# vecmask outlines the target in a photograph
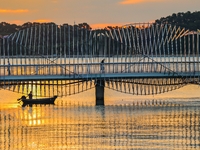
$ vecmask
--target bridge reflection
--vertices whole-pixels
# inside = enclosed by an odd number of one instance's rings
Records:
[[[88,149],[88,147],[99,149],[148,149],[153,147],[156,149],[199,149],[199,128],[200,120],[199,115],[200,113],[198,107],[194,106],[180,106],[172,103],[155,105],[151,101],[151,105],[120,105],[103,107],[99,106],[98,107],[83,105],[74,105],[60,106],[56,105],[52,106],[34,107],[28,107],[21,109],[19,108],[14,110],[1,110],[0,117],[0,126],[2,134],[0,136],[2,142],[0,148],[5,150],[14,149],[42,149],[47,147],[49,148],[53,146],[56,149],[60,148],[69,149],[75,148],[76,149]]]

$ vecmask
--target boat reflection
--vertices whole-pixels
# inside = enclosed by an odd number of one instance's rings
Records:
[[[24,127],[24,125],[27,126],[36,126],[45,124],[44,114],[40,108],[39,109],[36,107],[32,107],[32,106],[30,107],[22,108],[22,111],[20,113],[20,118],[23,125]]]
[[[24,103],[20,106],[24,107],[28,107],[39,106],[44,106],[55,105],[55,103],[51,104],[28,104]]]

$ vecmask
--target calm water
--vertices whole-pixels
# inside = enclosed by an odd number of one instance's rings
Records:
[[[94,106],[94,90],[87,91],[79,94],[66,97],[58,98],[54,105],[26,107],[22,108],[16,99],[20,97],[20,94],[0,89],[0,150],[41,150],[76,149],[90,149],[125,150],[134,149],[143,150],[148,149],[152,150],[175,149],[185,150],[200,149],[200,94],[198,86],[191,85],[178,90],[163,94],[154,96],[136,96],[120,93],[107,89],[105,91],[105,107]]]

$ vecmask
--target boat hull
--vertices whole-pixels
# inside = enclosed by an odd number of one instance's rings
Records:
[[[21,101],[23,102],[23,105],[27,105],[38,104],[54,104],[55,100],[56,100],[57,96],[53,96],[55,97],[46,98],[36,99],[23,99],[22,97]]]

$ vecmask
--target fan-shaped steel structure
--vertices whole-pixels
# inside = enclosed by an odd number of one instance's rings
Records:
[[[4,37],[0,41],[0,88],[19,92],[23,93],[27,93],[31,90],[39,96],[53,96],[51,95],[65,96],[78,93],[93,88],[99,83],[108,88],[122,92],[138,95],[148,95],[162,93],[177,89],[188,84],[199,84],[200,69],[199,52],[200,54],[199,41],[200,33],[196,31],[191,31],[167,24],[135,23],[116,28],[110,27],[102,29],[93,30],[75,25],[66,25],[46,24],[36,25],[19,31]],[[97,82],[100,80],[104,82]]]

